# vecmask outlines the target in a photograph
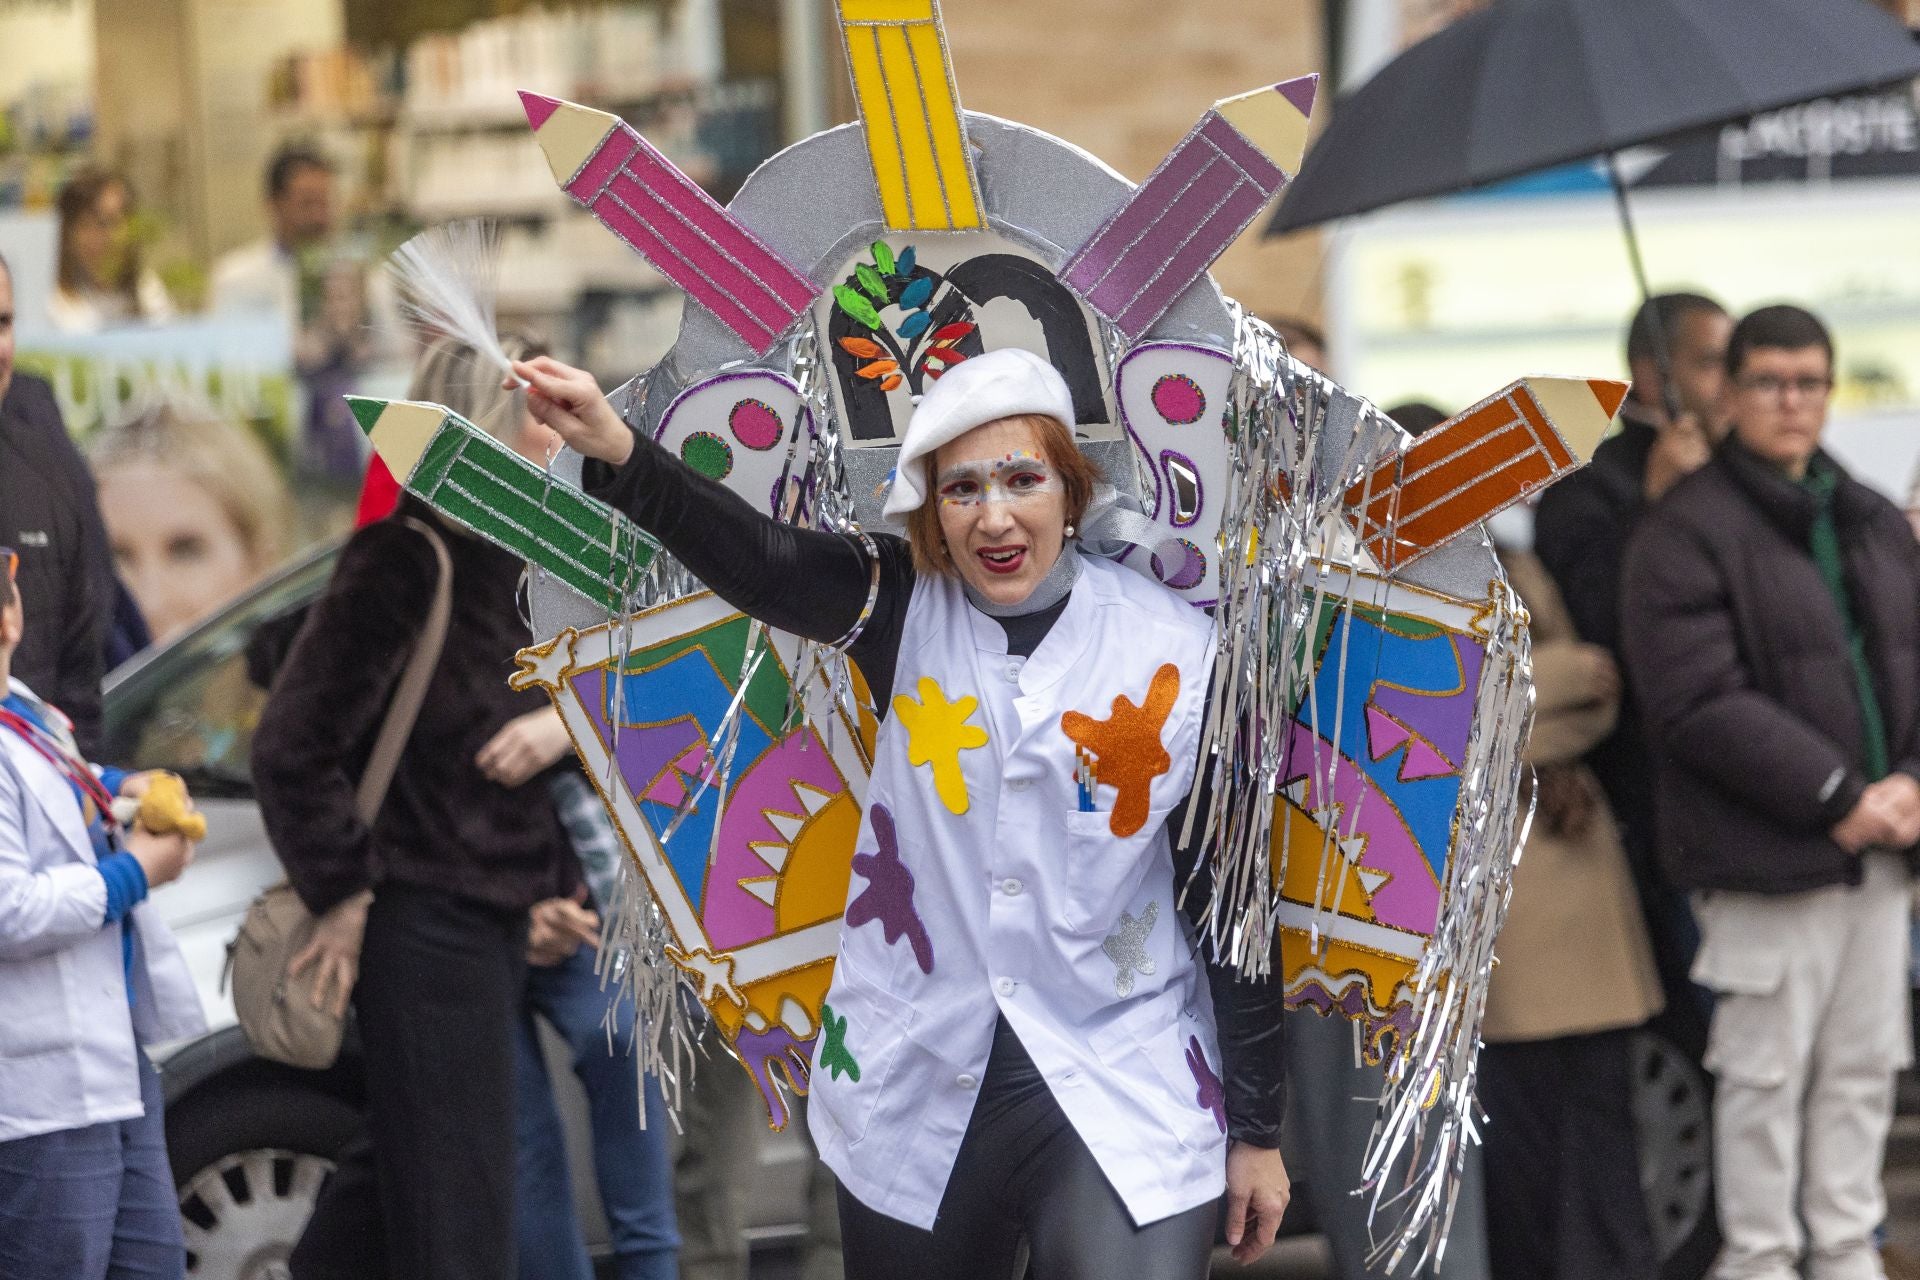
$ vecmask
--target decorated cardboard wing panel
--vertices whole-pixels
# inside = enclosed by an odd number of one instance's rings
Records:
[[[1272,836],[1282,974],[1288,1006],[1343,1014],[1364,1026],[1369,1058],[1379,1062],[1412,1027],[1413,977],[1440,921],[1456,843],[1462,784],[1487,655],[1489,611],[1485,606],[1321,563],[1307,663],[1311,673],[1287,726]]]
[[[800,646],[794,638],[765,629],[706,592],[585,632],[568,631],[520,653],[517,686],[542,688],[552,698],[633,862],[665,915],[674,939],[670,957],[689,975],[714,1023],[762,1095],[773,1128],[788,1122],[783,1089],[803,1094],[837,947],[872,745],[858,726],[831,709],[815,720],[802,713],[792,683]]]
[[[1136,470],[1147,478],[1141,489],[1145,513],[1163,532],[1157,545],[1129,550],[1124,561],[1201,607],[1214,604],[1218,596],[1219,533],[1231,456],[1225,421],[1234,362],[1230,356],[1206,347],[1182,343],[1141,343],[1132,348],[1121,362],[1116,388],[1125,430],[1137,453]]]

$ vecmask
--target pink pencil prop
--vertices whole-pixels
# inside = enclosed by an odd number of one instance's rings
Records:
[[[814,283],[768,247],[618,116],[524,91],[520,95],[527,117],[559,186],[733,332],[759,356],[770,350],[820,291]]]

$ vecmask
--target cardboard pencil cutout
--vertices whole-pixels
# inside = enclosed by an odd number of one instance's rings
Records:
[[[840,0],[841,29],[886,227],[898,230],[980,230],[986,226],[949,55],[935,0]]]
[[[609,229],[731,329],[756,354],[764,355],[810,302],[817,288],[764,244],[618,116],[523,91],[521,97],[529,123],[558,184]]]
[[[1081,247],[1061,273],[1063,279],[1131,341],[1140,338],[1180,295],[1197,282],[1295,173],[1306,146],[1308,122],[1317,93],[1318,76],[1307,76],[1217,102],[1098,234]]]

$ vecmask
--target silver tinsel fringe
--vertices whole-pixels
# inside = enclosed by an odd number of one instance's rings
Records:
[[[1311,760],[1290,759],[1287,724],[1297,709],[1312,723],[1331,713],[1336,742],[1340,717],[1360,710],[1314,706],[1314,644],[1330,610],[1350,614],[1359,603],[1385,607],[1392,575],[1352,579],[1372,583],[1367,600],[1326,592],[1322,565],[1361,558],[1342,513],[1347,493],[1358,485],[1363,509],[1372,497],[1372,474],[1404,449],[1408,437],[1378,411],[1294,360],[1268,325],[1239,313],[1228,423],[1235,450],[1221,535],[1222,580],[1214,695],[1200,760],[1212,787],[1210,805],[1189,811],[1186,841],[1200,825],[1212,887],[1203,929],[1214,952],[1249,978],[1270,977],[1276,951],[1279,892],[1287,859],[1305,856],[1318,860],[1311,948],[1321,948],[1320,917],[1339,911],[1340,843],[1358,830],[1359,813],[1345,813],[1346,830],[1329,823],[1316,848],[1297,849],[1284,829],[1275,862],[1273,818],[1282,785],[1305,772],[1330,796],[1339,754],[1316,746]],[[1388,1063],[1376,1127],[1363,1162],[1363,1188],[1387,1237],[1374,1252],[1390,1273],[1411,1252],[1423,1263],[1443,1254],[1468,1141],[1475,1141],[1475,1066],[1493,948],[1524,829],[1516,836],[1522,751],[1531,724],[1532,688],[1526,616],[1503,580],[1492,578],[1487,651],[1467,753],[1440,918],[1413,978],[1411,1031],[1399,1037]],[[1345,649],[1324,658],[1345,668]]]
[[[1531,794],[1521,815],[1522,755],[1532,727],[1534,697],[1527,613],[1503,580],[1492,583],[1493,610],[1475,718],[1462,770],[1463,784],[1439,925],[1411,981],[1415,1002],[1411,1034],[1387,1063],[1385,1090],[1361,1171],[1375,1214],[1388,1209],[1396,1219],[1392,1236],[1377,1243],[1371,1259],[1392,1274],[1409,1252],[1416,1255],[1415,1270],[1443,1257],[1469,1141],[1477,1142],[1475,1089],[1480,1026],[1494,963],[1494,942],[1509,901],[1512,876],[1532,818]]]
[[[683,1092],[696,1069],[706,1015],[698,998],[698,983],[668,956],[675,942],[664,911],[630,859],[623,863],[617,900],[607,907],[597,971],[602,982],[634,1001],[636,1017],[630,1041],[638,1075],[659,1077],[670,1117],[677,1128]],[[857,532],[840,452],[840,436],[831,427],[827,379],[832,371],[809,315],[793,338],[793,364],[800,397],[782,488],[791,495],[781,518],[810,527]],[[845,649],[852,635],[836,646],[802,640],[792,672],[786,725],[808,717],[825,726],[829,750],[840,717],[857,726],[860,709]],[[732,781],[746,691],[771,648],[764,627],[752,624],[734,699],[710,739],[700,785],[678,807],[661,839],[668,839],[711,788],[725,795]],[[703,591],[703,585],[670,555],[660,550],[646,570],[633,571],[618,598],[607,601],[607,624],[625,631],[634,614]],[[608,770],[615,769],[619,728],[615,718]],[[612,673],[615,706],[622,706],[619,668]],[[605,1024],[610,1038],[616,1033],[612,1009]],[[644,1087],[640,1092],[641,1121],[647,1123]],[[625,652],[628,637],[617,635],[615,650]],[[628,405],[644,405],[645,396],[636,391]],[[608,789],[619,784],[615,776],[601,780]],[[814,705],[824,687],[826,705]],[[633,564],[631,554],[616,562]]]

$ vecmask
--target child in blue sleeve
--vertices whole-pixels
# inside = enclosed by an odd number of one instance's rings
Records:
[[[195,989],[176,942],[146,901],[149,891],[178,877],[192,858],[192,846],[184,837],[116,827],[110,809],[115,792],[138,793],[145,779],[115,770],[96,770],[78,754],[67,719],[9,674],[26,623],[13,577],[18,555],[0,547],[0,552],[0,889],[0,1276],[21,1280],[96,1280],[106,1276],[179,1280],[186,1258],[165,1147],[159,1079],[141,1046],[197,1035],[206,1028]]]

